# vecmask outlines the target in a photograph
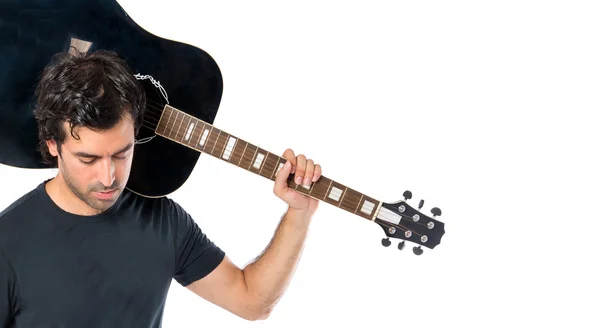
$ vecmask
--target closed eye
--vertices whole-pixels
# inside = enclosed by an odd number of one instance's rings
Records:
[[[81,161],[83,164],[90,165],[92,164],[97,160],[95,159],[88,161],[84,161],[80,159],[80,163]],[[115,156],[113,157],[119,160],[123,160],[127,158],[127,155],[123,156]]]
[[[84,152],[75,152],[74,155],[80,158],[80,161],[84,164],[89,165],[94,163],[98,157],[98,156]],[[126,159],[129,154],[131,153],[127,152],[133,147],[133,143],[130,143],[130,144],[113,154],[113,158],[115,158],[121,160]],[[88,161],[86,161],[82,160],[81,158],[92,159]],[[116,155],[120,155],[121,156],[116,156]]]

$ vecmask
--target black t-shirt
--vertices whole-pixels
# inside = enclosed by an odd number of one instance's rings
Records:
[[[160,327],[167,293],[173,278],[184,287],[207,275],[220,263],[226,254],[206,236],[187,212],[174,201],[166,197],[144,198],[126,189],[117,202],[107,212],[92,216],[79,216],[64,211],[55,204],[45,191],[46,180],[0,213],[0,327],[58,327],[64,328],[119,327]]]

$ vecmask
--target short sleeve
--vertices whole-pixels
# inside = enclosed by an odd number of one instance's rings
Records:
[[[175,262],[174,279],[184,287],[204,277],[213,271],[222,261],[226,253],[217,246],[214,242],[210,240],[193,219],[180,205],[173,201],[169,200],[173,217],[170,218],[176,225],[173,230],[175,231],[174,241],[175,257]]]
[[[13,267],[9,261],[8,257],[4,250],[0,247],[0,327],[7,327],[17,310],[18,284],[16,274]]]

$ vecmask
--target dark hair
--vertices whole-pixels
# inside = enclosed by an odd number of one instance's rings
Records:
[[[65,122],[69,122],[70,132],[74,139],[79,139],[72,130],[78,126],[83,126],[93,130],[100,131],[110,129],[128,114],[133,118],[136,136],[139,130],[146,102],[146,98],[143,87],[136,79],[127,63],[114,52],[103,50],[99,50],[89,53],[83,53],[76,51],[72,53],[62,52],[54,55],[51,61],[42,72],[35,92],[37,103],[34,112],[38,125],[39,150],[45,163],[57,168],[57,159],[50,154],[45,141],[54,139],[59,147],[66,137],[66,132],[63,126]]]

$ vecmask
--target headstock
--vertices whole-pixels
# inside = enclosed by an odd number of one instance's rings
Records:
[[[382,239],[382,245],[386,247],[391,245],[389,238],[401,239],[397,247],[401,250],[405,247],[405,240],[420,245],[413,247],[413,254],[420,255],[423,253],[422,246],[432,249],[441,242],[441,237],[445,234],[444,223],[435,219],[435,217],[441,216],[441,210],[436,207],[431,209],[431,216],[425,214],[420,211],[424,204],[424,200],[420,200],[418,210],[409,205],[406,201],[412,198],[412,193],[408,190],[403,193],[404,199],[395,203],[382,203],[381,207],[374,221],[376,223],[381,226],[387,237]]]

